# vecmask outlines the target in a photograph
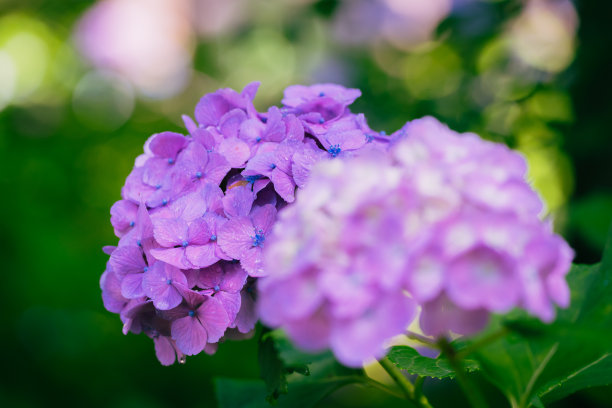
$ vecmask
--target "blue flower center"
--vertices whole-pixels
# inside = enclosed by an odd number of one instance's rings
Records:
[[[365,137],[367,143],[369,143],[373,141],[374,137],[374,135],[370,134],[366,134]]]
[[[144,272],[148,272],[149,269],[146,265],[143,269]]]
[[[199,171],[195,173],[195,177],[199,179],[202,177],[202,173]]]
[[[259,137],[256,137],[255,141],[258,142],[259,142],[263,139],[262,138],[258,136]]]
[[[162,205],[164,206],[167,205],[168,201],[168,200],[164,198],[162,201]]]
[[[167,285],[171,285],[172,283],[172,279],[167,279],[166,282]]]
[[[212,234],[210,238],[211,241],[215,241],[217,240],[217,236],[214,234]]]
[[[219,285],[215,285],[213,289],[214,289],[215,292],[218,292],[220,289]]]
[[[333,157],[337,157],[341,152],[342,151],[338,143],[334,145],[331,145],[328,150],[328,153]]]
[[[188,241],[183,241],[182,243],[182,247],[184,247],[184,248],[188,246],[189,245]]]
[[[161,184],[158,184],[154,187],[158,190],[161,189],[162,185],[161,187]]]
[[[272,169],[272,170],[276,168],[277,167],[276,164],[272,163],[271,165],[270,163],[270,169]]]
[[[137,240],[137,246],[142,247],[142,243],[141,240]]]
[[[319,95],[319,97],[324,97],[325,95],[325,93],[324,92],[320,92]]]
[[[135,223],[134,221],[130,221],[129,225],[130,227],[134,227]]]
[[[260,230],[255,230],[255,236],[252,237],[252,241],[253,247],[263,247],[263,244],[265,240],[265,236],[263,230],[259,229]]]
[[[190,310],[188,313],[188,314],[190,317],[194,317],[195,316],[195,312],[194,310]]]
[[[321,117],[320,119],[319,117],[319,123],[322,124],[325,122],[325,119]]]
[[[250,176],[245,176],[245,181],[246,181],[250,184],[254,184],[255,181],[260,179],[263,176],[259,175],[248,175]]]
[[[169,158],[168,161],[169,164],[173,164],[174,163],[174,159],[173,158]]]

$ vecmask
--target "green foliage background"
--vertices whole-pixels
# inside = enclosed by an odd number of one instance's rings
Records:
[[[486,2],[484,15],[454,14],[439,26],[440,45],[428,54],[388,50],[392,60],[409,67],[401,76],[391,76],[376,62],[372,48],[329,46],[326,26],[341,2],[321,0],[306,6],[298,13],[288,12],[269,19],[254,16],[235,34],[201,40],[195,48],[194,69],[213,80],[197,83],[172,101],[137,101],[130,119],[111,131],[104,127],[104,113],[92,118],[77,114],[73,96],[77,80],[90,68],[73,53],[63,72],[62,53],[52,57],[66,77],[45,82],[46,96],[0,109],[0,222],[2,261],[0,300],[3,321],[0,327],[1,358],[0,406],[171,407],[216,406],[213,377],[257,379],[259,375],[255,340],[223,344],[216,355],[191,357],[185,366],[162,367],[155,359],[151,340],[144,336],[122,335],[118,317],[103,310],[98,282],[107,258],[99,248],[115,242],[108,212],[145,140],[150,134],[164,130],[180,131],[179,112],[190,113],[201,95],[223,85],[240,87],[253,78],[231,77],[229,68],[251,59],[252,45],[267,41],[272,52],[282,45],[290,47],[298,60],[320,48],[352,69],[344,84],[360,88],[364,94],[354,109],[366,113],[372,127],[392,131],[408,120],[430,113],[459,131],[473,131],[525,151],[542,185],[559,185],[551,200],[556,227],[577,251],[577,263],[598,263],[612,215],[612,134],[609,121],[612,116],[610,69],[612,62],[612,31],[609,19],[612,3],[584,0],[575,2],[579,18],[576,57],[568,68],[551,79],[529,86],[525,93],[483,106],[469,102],[473,81],[505,68],[495,64],[483,64],[483,50],[499,37],[502,26],[517,14],[518,1]],[[18,15],[42,25],[52,50],[70,46],[73,25],[92,1],[0,0],[0,46],[12,29],[4,17]],[[374,391],[356,387],[343,389],[326,400],[329,406],[375,406],[399,404]],[[612,405],[611,387],[600,387],[581,392],[553,405],[557,407],[591,407]],[[458,388],[448,380],[426,382],[426,390],[434,406],[457,406],[464,403]],[[432,96],[428,87],[458,77],[450,94]],[[295,71],[286,75],[288,83],[309,82],[318,77],[311,72]],[[280,94],[265,94],[258,101],[259,107],[280,101]],[[323,27],[319,39],[308,40],[312,24]],[[420,66],[436,80],[428,85],[425,77],[413,74]],[[264,81],[261,88],[278,89],[272,78]],[[478,16],[480,30],[468,30]],[[492,399],[504,400],[496,391],[489,390]],[[277,37],[264,36],[272,31]]]

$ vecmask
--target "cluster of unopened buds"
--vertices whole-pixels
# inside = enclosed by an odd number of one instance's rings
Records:
[[[204,96],[195,108],[195,120],[183,117],[189,135],[166,132],[151,136],[122,189],[122,199],[111,208],[111,222],[119,239],[118,247],[105,247],[110,258],[101,280],[103,302],[109,311],[120,314],[125,332],[144,333],[153,338],[158,359],[165,365],[202,351],[213,353],[221,340],[251,336],[258,319],[271,326],[281,326],[298,346],[308,350],[332,349],[340,362],[354,367],[371,357],[383,357],[385,341],[405,330],[419,312],[419,325],[426,335],[470,334],[482,329],[491,313],[503,313],[518,306],[546,321],[554,319],[554,304],[566,306],[570,299],[565,277],[574,253],[540,218],[542,202],[525,180],[526,164],[521,156],[504,146],[485,141],[473,134],[457,134],[432,118],[416,119],[391,135],[370,130],[363,115],[352,113],[348,107],[361,93],[335,84],[287,87],[281,108],[273,106],[262,114],[252,106],[258,84],[252,83],[240,93],[226,88]]]

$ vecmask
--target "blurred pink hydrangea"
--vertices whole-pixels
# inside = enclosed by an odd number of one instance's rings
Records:
[[[367,358],[383,356],[385,340],[402,333],[414,317],[415,303],[421,305],[420,326],[427,335],[440,336],[449,333],[470,334],[482,329],[491,313],[504,313],[515,307],[523,308],[545,321],[554,319],[554,304],[564,307],[569,303],[569,291],[565,279],[574,253],[568,245],[551,231],[549,224],[541,221],[542,203],[525,179],[526,163],[522,157],[505,146],[485,141],[473,134],[458,134],[431,117],[408,123],[393,135],[388,154],[373,150],[348,160],[325,161],[314,166],[312,175],[292,206],[282,210],[265,251],[265,267],[270,275],[259,282],[259,308],[264,324],[283,327],[297,345],[312,351],[329,347],[343,364],[358,366]]]

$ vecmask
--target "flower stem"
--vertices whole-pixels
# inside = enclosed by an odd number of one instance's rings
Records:
[[[443,337],[438,340],[438,345],[440,349],[447,357],[451,366],[455,372],[457,380],[472,407],[477,408],[487,408],[487,405],[479,390],[468,378],[464,369],[462,361],[459,355],[451,344],[446,338]]]
[[[414,386],[403,374],[389,359],[385,357],[379,361],[381,365],[402,391],[406,397],[410,401],[419,408],[432,408],[432,407],[426,397],[422,393],[417,397]]]
[[[407,331],[406,334],[407,337],[413,340],[415,340],[421,343],[428,345],[428,346],[437,347],[437,345],[434,339],[429,338],[425,336],[411,331]]]

